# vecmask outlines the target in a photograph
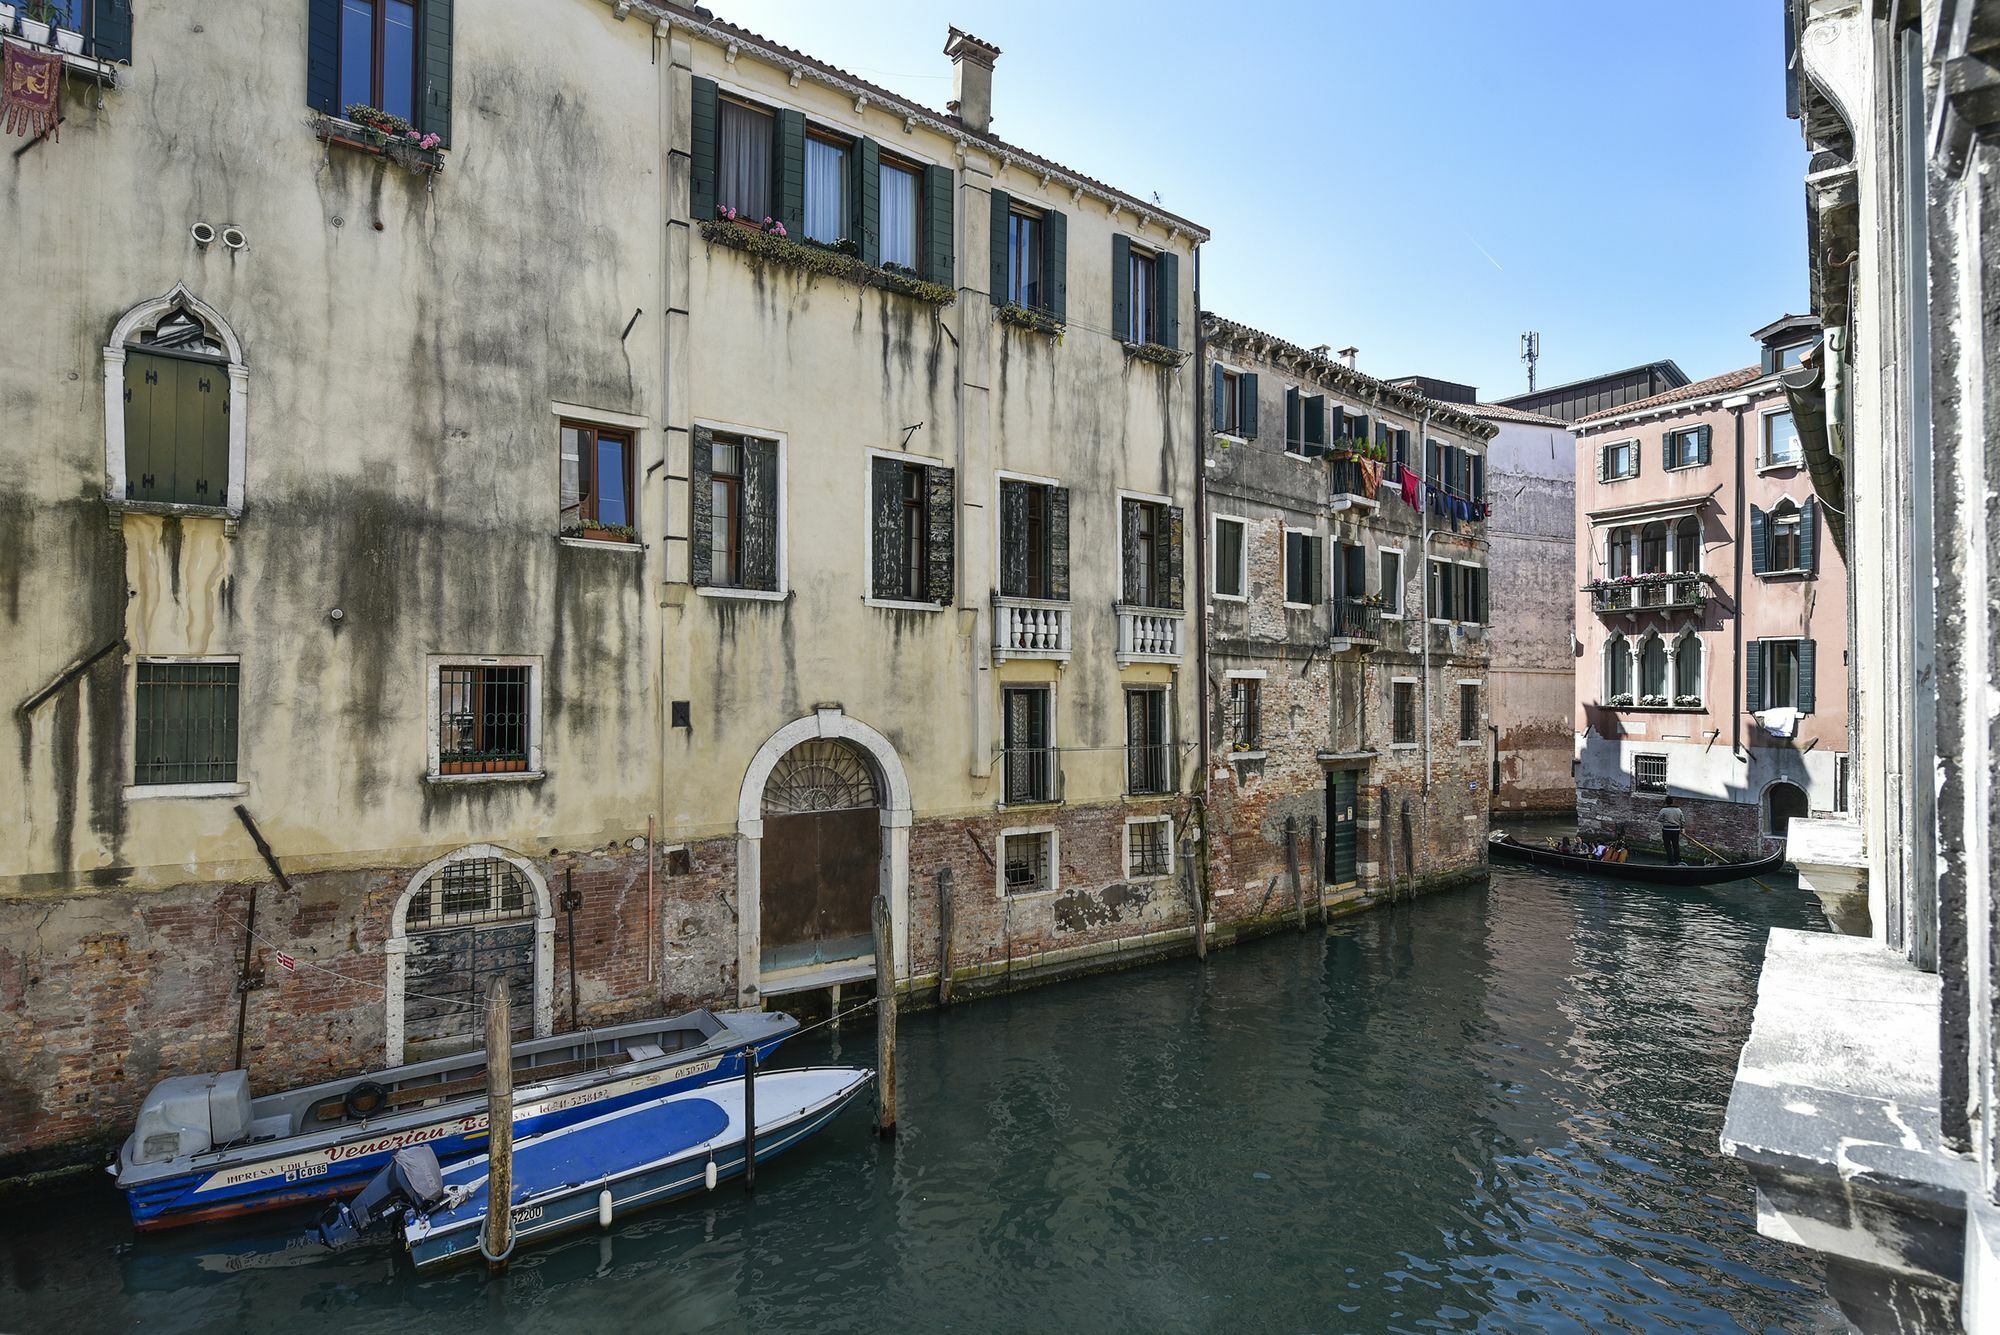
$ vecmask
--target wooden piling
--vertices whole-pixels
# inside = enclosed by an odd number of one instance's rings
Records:
[[[952,900],[952,869],[947,866],[939,870],[939,970],[938,1001],[940,1006],[952,1005],[952,965],[951,952],[953,917]]]
[[[1298,929],[1303,932],[1306,927],[1306,914],[1297,844],[1297,824],[1295,816],[1287,816],[1284,829],[1288,868],[1294,900]]]
[[[746,1194],[755,1191],[756,1142],[755,1079],[757,1063],[757,1052],[754,1044],[744,1050],[745,1064],[744,1105],[744,1177]]]
[[[1198,961],[1206,960],[1206,929],[1205,912],[1200,894],[1191,840],[1184,835],[1177,844],[1187,895],[1190,905],[1195,951]]]
[[[896,1124],[895,1041],[896,1006],[892,922],[887,900],[878,894],[873,903],[872,913],[874,932],[876,979],[878,1136],[894,1136]]]
[[[511,1064],[510,996],[505,978],[497,978],[491,981],[486,1000],[486,1051],[488,1111],[488,1158],[487,1207],[482,1251],[492,1268],[503,1268],[513,1248],[511,1159],[512,1155],[513,1086]]]
[[[1324,856],[1324,843],[1321,837],[1321,828],[1319,816],[1310,818],[1308,830],[1309,863],[1313,870],[1314,895],[1318,905],[1320,926],[1324,927],[1327,922],[1326,872]]]

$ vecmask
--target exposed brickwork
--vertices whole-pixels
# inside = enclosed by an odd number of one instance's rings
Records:
[[[1661,848],[1659,812],[1665,804],[1661,799],[1608,788],[1578,789],[1577,818],[1580,831],[1605,840],[1621,838],[1634,847],[1655,850]],[[1678,796],[1673,800],[1686,813],[1688,834],[1717,850],[1737,858],[1758,858],[1778,844],[1761,834],[1761,813],[1757,804]],[[1693,858],[1701,854],[1691,843],[1684,843],[1684,854]]]

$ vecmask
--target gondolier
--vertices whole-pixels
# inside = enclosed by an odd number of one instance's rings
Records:
[[[1664,850],[1669,861],[1674,864],[1680,864],[1680,842],[1685,820],[1684,811],[1671,801],[1660,812]]]

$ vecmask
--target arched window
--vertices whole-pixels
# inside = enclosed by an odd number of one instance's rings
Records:
[[[1776,782],[1767,787],[1764,801],[1766,834],[1778,838],[1786,838],[1790,821],[1795,818],[1803,819],[1809,815],[1809,805],[1806,793],[1797,785],[1787,782]]]
[[[1630,646],[1622,635],[1615,635],[1605,642],[1605,700],[1607,704],[1632,703],[1632,666]]]
[[[247,371],[240,342],[219,313],[179,285],[168,293],[135,306],[119,319],[103,352],[105,368],[106,497],[115,504],[135,503],[240,514],[247,433]]]
[[[1677,643],[1674,666],[1674,703],[1681,705],[1698,705],[1703,700],[1703,646],[1698,636],[1691,630],[1683,633]]]
[[[1780,501],[1772,510],[1769,517],[1769,570],[1778,572],[1798,570],[1803,566],[1801,541],[1802,529],[1802,514],[1799,506],[1788,499]]]
[[[1608,531],[1606,542],[1606,568],[1608,577],[1617,578],[1633,573],[1631,566],[1631,550],[1630,529],[1615,528]]]
[[[459,848],[419,870],[396,905],[388,945],[387,1057],[390,1065],[478,1046],[483,1040],[482,1003],[493,980],[504,979],[508,985],[515,1031],[520,1036],[546,1036],[552,1029],[553,916],[545,881],[530,861],[502,848],[482,844]]]
[[[1700,522],[1695,516],[1689,515],[1680,519],[1675,526],[1673,537],[1673,569],[1680,572],[1698,572],[1701,568]]]
[[[1665,524],[1656,521],[1643,526],[1640,532],[1639,553],[1639,573],[1655,574],[1665,572],[1667,537]]]
[[[1640,660],[1640,688],[1643,703],[1666,704],[1668,685],[1667,656],[1664,643],[1657,634],[1649,634],[1642,641]]]

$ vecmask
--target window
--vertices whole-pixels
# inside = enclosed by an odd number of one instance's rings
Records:
[[[1401,680],[1391,683],[1392,746],[1414,746],[1418,743],[1416,700],[1417,682]]]
[[[1432,603],[1430,613],[1433,619],[1479,624],[1487,621],[1487,572],[1484,568],[1434,558],[1430,563]]]
[[[1154,878],[1171,875],[1174,858],[1171,819],[1167,817],[1128,820],[1125,825],[1126,851],[1125,862],[1126,876],[1134,878]]]
[[[807,239],[829,245],[847,237],[850,216],[848,194],[850,144],[815,130],[806,135],[804,147],[804,207],[803,232]]]
[[[1789,501],[1782,501],[1771,513],[1769,521],[1769,562],[1771,571],[1790,571],[1800,569],[1801,517],[1800,510]]]
[[[1640,657],[1640,671],[1642,703],[1653,705],[1668,704],[1668,684],[1667,657],[1664,644],[1657,634],[1649,634],[1643,639]]]
[[[123,411],[104,415],[107,500],[151,502],[241,512],[246,440],[244,397],[249,382],[241,344],[217,311],[178,285],[165,295],[139,303],[118,319],[103,353],[107,401],[124,404]]]
[[[1630,646],[1622,636],[1614,636],[1605,644],[1605,703],[1610,705],[1631,704],[1633,699],[1633,670]]]
[[[1691,514],[1679,520],[1674,529],[1673,542],[1673,569],[1680,572],[1698,572],[1701,568],[1700,522]]]
[[[1237,373],[1217,368],[1215,382],[1215,409],[1214,426],[1217,431],[1234,434],[1240,432],[1243,418],[1242,409],[1243,377]]]
[[[780,589],[779,456],[778,442],[765,438],[717,431],[698,425],[694,431],[691,495],[694,513],[690,543],[691,580],[696,586],[774,592]]]
[[[1802,450],[1792,413],[1787,410],[1764,415],[1762,420],[1763,436],[1760,467],[1774,467],[1798,464],[1802,458]]]
[[[752,223],[772,215],[774,117],[769,111],[724,97],[718,104],[718,133],[719,151],[716,192],[717,207],[731,209]]]
[[[1001,515],[1000,530],[1001,593],[1005,596],[1065,601],[1069,598],[1069,490],[1064,487],[1004,478],[1000,484]]]
[[[134,786],[237,783],[239,663],[231,661],[141,659],[136,666],[134,757]]]
[[[1130,248],[1126,256],[1128,297],[1126,324],[1117,333],[1129,343],[1141,344],[1159,341],[1157,330],[1159,291],[1156,259],[1153,254]]]
[[[1289,606],[1315,606],[1321,599],[1322,539],[1310,533],[1286,530],[1284,559],[1285,601]]]
[[[1479,742],[1479,721],[1480,715],[1478,683],[1461,683],[1459,687],[1459,715],[1458,740],[1462,743]]]
[[[493,982],[503,980],[508,989],[513,1027],[518,1036],[550,1032],[553,959],[552,909],[544,881],[527,860],[497,846],[480,844],[457,849],[417,873],[395,908],[388,951],[386,1046],[390,1066],[477,1046],[483,1033],[483,1003]]]
[[[1174,609],[1183,607],[1182,525],[1184,512],[1180,508],[1153,501],[1125,498],[1121,500],[1122,549],[1124,558],[1122,588],[1124,604],[1131,606]]]
[[[1171,745],[1168,738],[1166,712],[1167,694],[1163,689],[1128,689],[1125,693],[1127,729],[1127,792],[1131,794],[1163,794],[1173,791],[1174,767],[1171,762]]]
[[[437,667],[437,718],[435,775],[519,773],[530,771],[530,667],[523,664],[445,664]]]
[[[922,272],[922,174],[918,168],[885,157],[878,162],[878,192],[879,259],[883,266]]]
[[[633,444],[632,433],[564,420],[560,425],[560,497],[559,530],[563,535],[632,540]]]
[[[872,540],[870,545],[871,593],[874,598],[945,605],[955,597],[955,491],[953,470],[941,466],[877,456],[872,459]]]
[[[1045,687],[1011,687],[1003,690],[1003,734],[1004,804],[1013,805],[1054,801],[1054,751],[1052,743],[1051,691]]]
[[[1257,750],[1261,743],[1261,679],[1237,677],[1228,679],[1225,707],[1225,734],[1230,745],[1237,750]]]
[[[1767,662],[1768,679],[1764,708],[1797,708],[1799,679],[1798,640],[1785,641],[1767,641],[1764,645]]]
[[[1846,753],[1835,754],[1833,810],[1836,814],[1848,814],[1851,809],[1851,772],[1850,755]]]
[[[1780,640],[1761,640],[1745,646],[1745,707],[1754,714],[1770,709],[1791,708],[1803,714],[1813,713],[1816,707],[1816,643],[1809,639],[1784,639]]]
[[[1247,525],[1243,519],[1216,517],[1214,533],[1214,588],[1217,597],[1239,599],[1247,596]]]
[[[1383,548],[1378,552],[1380,585],[1379,592],[1385,616],[1398,617],[1403,614],[1403,553],[1400,549]]]
[[[1008,280],[1005,299],[1009,304],[1026,308],[1044,307],[1043,264],[1044,229],[1042,217],[1038,213],[1015,207],[1008,213]]]
[[[1688,631],[1678,641],[1674,664],[1674,704],[1687,707],[1700,704],[1703,697],[1703,647],[1699,637]]]
[[[409,898],[405,912],[405,923],[412,928],[454,925],[470,922],[494,922],[535,916],[535,897],[524,873],[510,862],[496,858],[471,858],[449,864],[425,880],[420,890]]]
[[[1054,877],[1056,832],[1052,830],[1005,832],[1001,837],[1001,882],[1003,893],[1010,896],[1042,893],[1057,888]]]
[[[1776,351],[1777,366],[1779,370],[1790,370],[1799,366],[1805,353],[1816,345],[1817,339],[1782,347]]]
[[[1324,453],[1328,440],[1328,404],[1324,395],[1307,395],[1297,388],[1288,388],[1286,392],[1286,451],[1306,457],[1316,457]],[[1339,407],[1333,407],[1332,412],[1336,431],[1342,427],[1343,413]]]
[[[1633,439],[1608,443],[1600,447],[1599,466],[1599,481],[1608,481],[1636,476],[1638,472],[1638,444]]]
[[[341,0],[338,95],[340,109],[357,103],[375,108],[413,123],[417,121],[418,16],[416,0]]]
[[[1675,469],[1699,466],[1709,461],[1710,430],[1706,425],[1667,431],[1664,440],[1664,466],[1669,469]]]
[[[1665,794],[1667,790],[1667,775],[1668,757],[1664,754],[1639,753],[1634,756],[1634,785],[1637,792],[1644,793]]]

